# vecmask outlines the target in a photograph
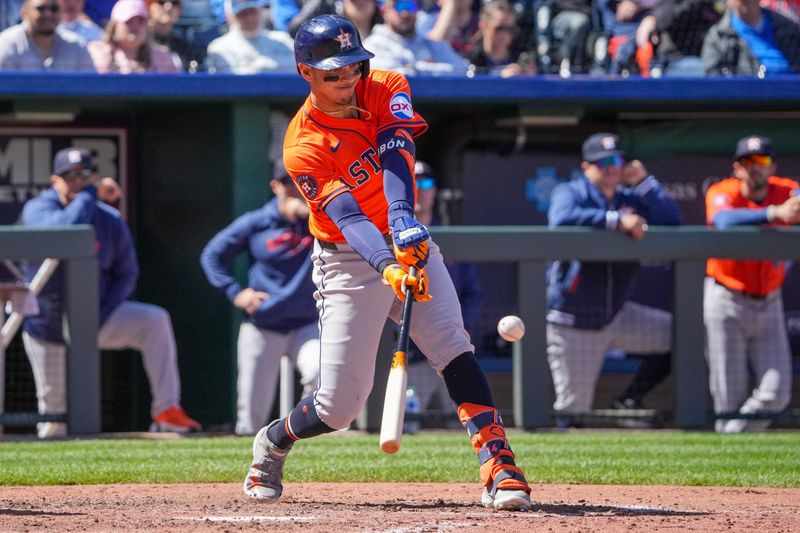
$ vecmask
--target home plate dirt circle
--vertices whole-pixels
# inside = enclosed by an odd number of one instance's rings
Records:
[[[283,499],[273,504],[261,504],[242,495],[240,483],[230,484],[108,485],[20,487],[0,487],[0,531],[252,531],[311,532],[356,531],[404,533],[438,531],[491,531],[496,532],[551,531],[615,531],[633,529],[644,531],[760,531],[787,532],[800,531],[800,489],[585,485],[533,485],[534,510],[522,513],[487,510],[479,504],[480,488],[477,484],[401,483],[286,483]]]

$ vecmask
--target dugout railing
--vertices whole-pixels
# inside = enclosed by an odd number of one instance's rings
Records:
[[[703,293],[706,259],[713,258],[783,260],[800,258],[800,228],[762,229],[751,227],[717,230],[700,226],[652,227],[642,242],[623,234],[583,228],[560,228],[552,230],[541,226],[462,226],[432,228],[432,235],[448,260],[477,262],[510,262],[516,265],[517,287],[517,312],[526,324],[526,337],[513,345],[513,424],[519,428],[532,429],[553,426],[553,384],[546,356],[545,320],[546,310],[546,290],[545,273],[547,260],[570,259],[593,261],[628,261],[635,260],[672,262],[674,274],[674,303],[672,369],[674,379],[673,402],[673,422],[675,427],[686,429],[707,428],[710,422],[707,402],[708,374],[704,356]],[[385,382],[391,358],[391,350],[384,347],[379,353],[375,384],[368,409],[374,412],[366,414],[359,427],[369,429],[379,420]]]
[[[64,331],[67,347],[67,412],[65,417],[53,416],[42,417],[35,413],[0,413],[0,425],[26,425],[40,421],[66,421],[70,434],[97,434],[101,429],[100,366],[97,343],[98,313],[98,272],[94,229],[86,225],[41,229],[12,226],[0,226],[0,260],[41,260],[52,258],[60,260],[64,282]]]

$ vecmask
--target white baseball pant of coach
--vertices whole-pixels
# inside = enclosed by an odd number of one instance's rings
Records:
[[[657,354],[669,352],[671,348],[671,335],[672,315],[668,312],[629,301],[625,303],[608,325],[601,329],[580,329],[551,323],[547,323],[547,353],[556,393],[554,409],[557,413],[579,413],[589,411],[592,407],[597,382],[606,352],[610,348],[616,348],[629,353],[646,354],[650,353]]]
[[[248,322],[243,322],[240,327],[237,346],[237,418],[235,432],[240,435],[251,435],[267,424],[276,394],[281,360],[285,355],[298,367],[303,387],[303,397],[312,394],[316,388],[319,374],[319,335],[318,324],[314,322],[284,334],[259,328]]]
[[[98,332],[98,348],[105,350],[135,349],[141,352],[143,365],[149,381],[152,395],[151,417],[170,407],[179,405],[180,387],[175,340],[169,313],[162,308],[154,305],[131,301],[124,301],[111,313]],[[32,368],[36,386],[39,412],[49,414],[64,414],[67,409],[66,380],[66,348],[65,344],[43,341],[23,332],[23,341]],[[37,434],[42,438],[66,435],[66,424],[46,422],[37,425]]]
[[[716,413],[734,413],[751,414],[782,411],[790,401],[792,377],[791,358],[784,316],[781,291],[777,290],[763,299],[757,299],[731,291],[715,282],[712,278],[706,278],[704,297],[704,317],[707,339],[707,357],[710,377],[710,389]],[[762,430],[769,426],[771,420],[721,419],[715,422],[715,431],[722,433]],[[752,375],[754,388],[749,384]]]
[[[377,272],[347,244],[336,244],[337,250],[322,249],[317,240],[312,258],[314,265],[313,279],[318,289],[315,293],[320,319],[321,356],[319,388],[315,395],[318,415],[323,422],[333,429],[343,429],[358,416],[372,388],[378,347],[387,316],[397,323],[401,320],[402,304],[390,287],[384,285],[382,276]],[[458,355],[475,350],[463,325],[458,298],[438,246],[430,240],[430,257],[425,269],[433,299],[427,303],[414,303],[409,334],[416,344],[428,358],[433,367],[440,373]]]

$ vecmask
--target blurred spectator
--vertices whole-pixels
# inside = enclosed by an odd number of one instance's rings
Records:
[[[300,12],[303,4],[303,0],[270,0],[270,25],[273,30],[278,31],[288,32],[290,23]]]
[[[103,40],[90,42],[88,47],[98,73],[114,73],[125,74],[150,72],[177,73],[182,71],[180,59],[165,46],[154,42],[150,36],[148,26],[148,13],[144,0],[119,0],[114,6],[111,13],[111,19],[106,27]]]
[[[0,0],[0,31],[20,23],[21,21],[21,11],[24,0]]]
[[[141,352],[152,395],[151,412],[153,420],[150,430],[186,432],[201,430],[200,424],[187,416],[180,406],[180,388],[175,340],[169,313],[160,307],[129,300],[134,290],[139,273],[135,251],[127,225],[122,221],[119,212],[98,200],[97,177],[90,152],[79,148],[67,148],[55,153],[51,178],[51,187],[27,202],[23,208],[22,221],[24,225],[41,228],[88,223],[93,226],[96,234],[100,287],[98,345],[103,350],[135,349]],[[59,268],[38,296],[39,314],[26,319],[23,326],[23,340],[35,379],[40,414],[63,414],[67,410],[66,378],[66,346],[62,333],[63,269]],[[48,422],[37,425],[38,435],[43,438],[66,435],[66,428],[64,423]],[[26,265],[25,278],[30,282],[41,265],[32,262]]]
[[[426,358],[412,340],[409,350],[408,387],[414,387],[420,399],[420,404],[423,412],[436,406],[449,412],[452,404],[447,388],[442,377],[438,375]],[[445,265],[452,280],[460,303],[464,327],[472,338],[476,338],[476,330],[483,302],[483,293],[477,267],[473,263],[457,262],[445,259]],[[415,206],[415,216],[418,221],[428,227],[440,224],[436,216],[437,194],[437,183],[432,168],[425,162],[417,160],[415,164],[415,175],[417,190],[417,200]]]
[[[288,28],[290,35],[294,37],[299,26],[307,20],[316,16],[326,14],[333,14],[345,17],[353,23],[359,31],[360,37],[364,39],[369,36],[375,24],[380,22],[380,14],[375,0],[306,0],[298,14],[291,19]]]
[[[418,6],[416,0],[386,0],[381,8],[384,24],[375,25],[371,36],[364,40],[364,47],[377,56],[370,62],[374,69],[398,71],[406,75],[429,74],[467,74],[467,62],[446,41],[433,41],[416,33],[416,21]]]
[[[654,59],[651,65],[651,76],[705,76],[705,71],[700,57],[703,41],[711,26],[719,21],[724,11],[724,5],[716,0],[660,0],[653,12],[642,20],[637,30],[636,41],[638,49],[654,48]]]
[[[608,59],[602,68],[613,74],[618,74],[632,68],[647,74],[652,56],[652,48],[637,49],[636,34],[639,24],[651,11],[658,0],[596,0],[594,6],[594,22],[595,28],[604,32],[608,38]]]
[[[479,17],[479,12],[475,7],[474,0],[439,0],[440,10],[436,12],[421,11],[418,16],[417,32],[434,41],[447,41],[462,56],[469,57],[478,45]]]
[[[85,0],[57,0],[61,9],[60,18],[60,27],[73,32],[80,36],[87,43],[92,41],[101,39],[103,35],[103,30],[84,13]]]
[[[760,3],[761,7],[778,13],[788,18],[797,24],[800,24],[800,0],[761,0]]]
[[[574,73],[585,72],[589,68],[587,53],[587,42],[592,26],[592,0],[554,0],[539,3],[536,13],[536,39],[539,61],[545,69],[549,70],[551,65],[558,68],[559,74],[563,77],[568,77]]]
[[[235,432],[241,435],[253,435],[270,420],[279,375],[281,358],[286,355],[296,364],[301,376],[304,398],[316,390],[319,373],[319,337],[317,310],[313,296],[315,287],[311,277],[313,241],[308,228],[308,207],[285,170],[283,176],[270,181],[274,197],[261,208],[242,215],[212,238],[203,250],[200,260],[207,278],[212,285],[223,292],[234,305],[245,313],[239,332],[237,347],[237,418]],[[232,269],[233,262],[238,255],[246,255],[249,261],[248,284],[244,289],[235,278]]]
[[[727,0],[728,9],[722,19],[709,30],[703,44],[701,55],[706,72],[713,75],[754,75],[760,77],[773,74],[798,72],[800,68],[800,27],[789,19],[779,14],[759,6],[758,0]]]
[[[175,25],[182,15],[182,0],[147,0],[149,16],[149,25],[153,40],[158,44],[167,48],[179,57],[184,70],[194,73],[204,65],[205,55],[205,49],[194,44],[174,31]]]
[[[792,361],[788,342],[781,290],[786,274],[786,261],[741,261],[725,259],[710,259],[707,264],[704,300],[704,318],[706,330],[710,388],[716,414],[728,416],[716,420],[715,431],[723,433],[763,430],[770,425],[770,419],[735,418],[735,414],[752,415],[780,412],[789,404],[792,386]],[[739,140],[735,151],[732,177],[712,185],[706,193],[707,220],[710,225],[722,229],[740,225],[754,225],[770,227],[800,223],[800,200],[797,181],[777,176],[773,148],[769,139],[754,135]]]
[[[231,26],[228,33],[216,39],[209,44],[206,62],[209,73],[230,72],[236,74],[251,74],[259,72],[295,72],[296,68],[292,38],[284,31],[271,31],[263,29],[263,14],[260,1],[254,0],[231,0]]]
[[[554,408],[557,415],[586,413],[592,408],[596,384],[607,350],[612,347],[633,353],[666,353],[671,348],[671,315],[667,312],[628,301],[629,292],[639,268],[639,262],[587,262],[558,260],[548,266],[547,353],[556,393]],[[624,155],[617,136],[609,133],[599,133],[589,137],[583,144],[582,175],[568,182],[557,185],[553,190],[548,216],[548,227],[581,226],[626,233],[637,240],[645,237],[650,219],[657,220],[664,224],[679,224],[678,206],[657,180],[641,166],[629,188],[621,188]],[[567,424],[568,420],[560,419],[559,424]]]
[[[511,77],[521,75],[536,75],[536,65],[535,56],[529,52],[517,55],[512,47],[514,38],[518,31],[517,20],[517,15],[506,0],[489,0],[481,9],[480,21],[479,44],[473,51],[470,60],[470,73],[482,73],[504,77]]]
[[[90,0],[85,7],[85,11],[88,17],[96,23],[96,24],[102,28],[106,26],[110,20],[111,12],[117,0]]]
[[[58,28],[60,7],[56,0],[26,0],[22,7],[22,22],[3,31],[0,35],[0,71],[49,71],[94,72],[91,58],[82,39],[75,34]]]

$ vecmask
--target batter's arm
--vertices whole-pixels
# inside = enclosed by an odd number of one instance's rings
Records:
[[[366,216],[360,208],[353,195],[349,192],[344,192],[331,199],[324,208],[324,212],[338,227],[347,241],[360,256],[365,260],[378,272],[382,274],[384,269],[390,264],[396,262],[393,251],[389,249],[382,235],[378,229]]]

